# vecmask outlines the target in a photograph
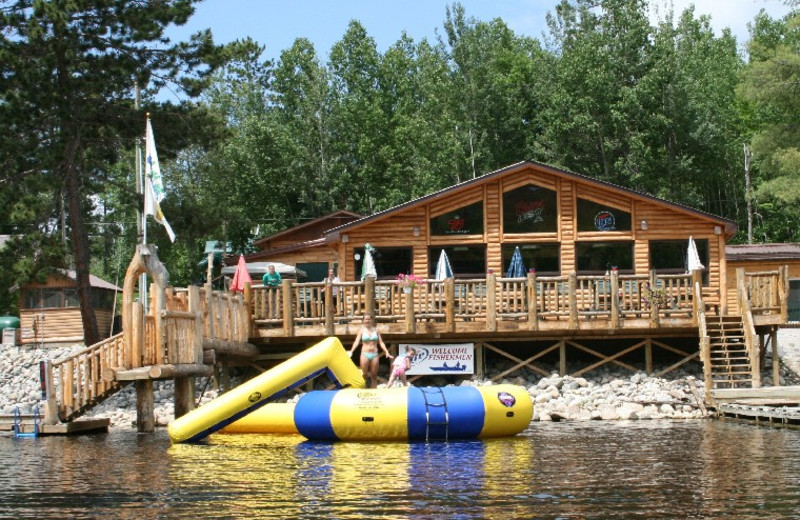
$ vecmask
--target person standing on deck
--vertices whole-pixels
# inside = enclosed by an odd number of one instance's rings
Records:
[[[276,270],[274,265],[270,264],[268,267],[268,271],[262,276],[262,283],[267,291],[270,310],[269,314],[271,318],[275,318],[277,314],[276,304],[277,300],[276,296],[277,290],[281,283],[281,275]]]

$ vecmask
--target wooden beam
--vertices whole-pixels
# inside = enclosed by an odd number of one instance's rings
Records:
[[[154,396],[153,385],[153,381],[149,379],[135,381],[137,400],[137,431],[140,433],[153,433],[155,429]]]
[[[632,371],[635,372],[637,371],[636,367],[617,360],[620,357],[639,348],[641,348],[644,343],[643,341],[616,353],[611,356],[606,356],[583,345],[581,345],[573,341],[567,341],[573,347],[598,357],[601,361],[584,368],[572,374],[573,376],[577,376],[610,362]]]
[[[231,356],[248,358],[258,356],[259,350],[256,346],[250,343],[242,343],[234,341],[228,341],[219,339],[203,338],[202,346],[204,350],[214,350],[217,356]]]
[[[208,365],[196,364],[180,364],[178,365],[168,364],[162,365],[155,365],[149,368],[148,375],[153,379],[166,379],[190,377],[195,377],[210,376],[213,372],[213,367]]]

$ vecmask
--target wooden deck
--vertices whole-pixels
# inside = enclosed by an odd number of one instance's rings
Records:
[[[86,419],[82,419],[64,423],[46,424],[43,421],[43,417],[39,417],[38,421],[33,415],[22,415],[20,432],[24,434],[31,434],[35,432],[36,426],[38,422],[38,435],[72,435],[90,433],[107,432],[110,424],[110,419],[106,418]],[[12,432],[13,436],[14,426],[14,415],[0,415],[0,432]]]

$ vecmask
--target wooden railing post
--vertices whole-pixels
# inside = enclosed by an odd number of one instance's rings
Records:
[[[330,336],[334,336],[334,320],[335,308],[334,304],[332,280],[328,278],[324,287],[325,309],[325,327],[326,335]]]
[[[659,289],[656,283],[656,270],[651,270],[649,274],[649,285],[651,293],[650,295],[650,324],[651,328],[659,328],[659,304],[653,301],[653,292],[659,290]]]
[[[526,285],[527,291],[528,330],[539,330],[538,315],[538,300],[536,276],[536,272],[532,270],[527,273]]]
[[[619,273],[617,269],[612,269],[610,274],[609,289],[609,297],[611,305],[611,327],[614,329],[620,329],[620,305],[619,294],[620,290]]]
[[[246,324],[244,329],[245,337],[241,338],[240,341],[247,341],[253,334],[253,294],[251,284],[246,281],[243,292],[244,304],[244,313],[245,315],[243,321]]]
[[[490,270],[486,277],[486,296],[487,314],[486,318],[487,326],[487,331],[493,332],[497,330],[497,312],[496,289],[496,275]]]
[[[203,319],[200,300],[199,287],[192,285],[188,286],[188,310],[195,315],[193,331],[192,332],[192,345],[193,363],[202,364],[203,360]]]
[[[568,281],[569,316],[569,328],[574,329],[578,329],[578,316],[577,293],[577,273],[574,271],[569,274]]]
[[[126,346],[130,349],[128,359],[126,359],[126,366],[123,368],[137,368],[142,366],[142,355],[145,350],[146,322],[142,304],[139,300],[131,304],[132,312],[132,319],[131,344]]]
[[[284,335],[291,338],[294,334],[293,296],[293,292],[292,281],[289,279],[283,279],[281,285],[283,300],[283,325]]]
[[[366,276],[364,283],[364,314],[372,315],[377,324],[377,317],[375,311],[375,278],[371,276]]]
[[[46,397],[45,404],[44,423],[51,425],[57,424],[59,422],[58,413],[58,408],[56,396],[56,390],[54,386],[52,361],[44,361],[44,368],[43,373],[44,379],[43,383]]]
[[[788,265],[783,265],[779,267],[778,286],[778,299],[780,307],[781,321],[783,323],[787,323],[789,319],[788,314],[789,281]]]
[[[416,322],[414,304],[414,291],[413,289],[409,292],[404,292],[403,294],[405,305],[405,317],[406,333],[412,334],[416,333]]]
[[[454,277],[444,279],[445,312],[445,316],[446,332],[455,332],[455,286]]]
[[[695,270],[691,272],[692,296],[692,322],[694,326],[699,326],[699,318],[701,310],[701,304],[704,304],[701,297],[697,298],[698,287],[702,297],[702,270]],[[704,307],[701,312],[705,312]]]

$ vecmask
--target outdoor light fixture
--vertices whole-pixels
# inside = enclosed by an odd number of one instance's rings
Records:
[[[420,229],[418,226],[414,226],[412,230],[415,237],[419,237],[420,235]]]
[[[721,226],[714,226],[714,234],[716,235],[720,235],[722,234],[722,230]]]
[[[641,228],[641,230],[648,230],[648,223],[646,220],[642,220],[640,224]]]
[[[349,239],[349,237],[347,234],[343,234],[342,236],[341,234],[341,239],[342,243],[348,243]]]

